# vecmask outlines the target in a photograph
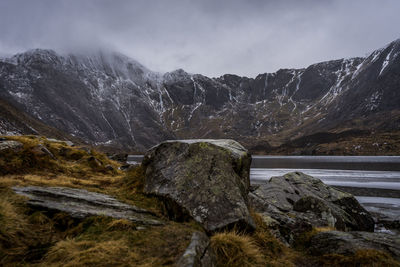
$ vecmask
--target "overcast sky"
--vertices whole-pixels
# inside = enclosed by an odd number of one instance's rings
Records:
[[[231,73],[253,77],[259,73],[274,72],[280,68],[300,68],[321,61],[346,57],[361,56],[400,37],[400,0],[394,0],[216,0],[64,0],[0,0],[0,55],[11,54],[33,48],[51,48],[57,51],[83,51],[101,48],[111,49],[125,54],[137,60],[152,70],[164,72],[182,68],[189,72],[215,76]]]

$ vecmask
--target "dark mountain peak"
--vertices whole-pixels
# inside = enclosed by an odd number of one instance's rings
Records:
[[[32,49],[25,52],[17,54],[8,59],[4,60],[10,63],[27,65],[35,63],[59,63],[61,62],[60,57],[54,50],[48,49]]]
[[[163,76],[163,77],[166,82],[183,81],[190,80],[192,77],[193,76],[182,69],[178,69],[173,71],[165,73]]]

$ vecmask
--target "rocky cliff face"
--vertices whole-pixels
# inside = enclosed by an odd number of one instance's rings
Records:
[[[267,141],[276,144],[304,135],[346,127],[370,127],[362,123],[372,116],[378,116],[380,123],[374,122],[374,128],[394,129],[399,127],[388,114],[400,108],[400,40],[396,40],[385,47],[375,51],[365,58],[342,59],[315,64],[303,69],[282,69],[274,73],[259,74],[255,79],[227,74],[215,79],[179,70],[163,74],[152,72],[137,62],[118,53],[98,52],[83,55],[77,54],[60,55],[50,50],[32,50],[0,61],[0,97],[34,117],[49,125],[93,143],[118,145],[134,149],[145,149],[163,140],[178,138],[233,138],[247,145],[263,144]]]

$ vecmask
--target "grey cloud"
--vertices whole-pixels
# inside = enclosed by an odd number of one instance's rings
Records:
[[[34,1],[10,0],[1,0],[0,5],[0,55],[19,52],[32,48],[50,48],[60,51],[91,50],[106,47],[126,54],[136,59],[151,69],[163,72],[181,68],[193,73],[200,73],[211,76],[217,76],[227,73],[252,76],[265,72],[273,72],[280,68],[304,67],[315,62],[345,57],[360,56],[400,37],[398,33],[400,2],[396,0],[356,0],[352,1],[338,0],[296,0],[267,1],[257,0],[206,0],[202,1],[186,0],[134,0],[130,1],[118,0],[38,0]]]

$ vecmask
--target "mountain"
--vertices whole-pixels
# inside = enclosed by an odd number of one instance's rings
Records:
[[[33,135],[40,135],[61,140],[69,140],[76,144],[83,144],[84,142],[78,138],[69,135],[59,130],[49,126],[38,120],[33,118],[29,115],[18,109],[6,101],[0,98],[0,135],[20,135],[24,134]]]
[[[217,78],[211,78],[198,74],[190,74],[181,69],[163,74],[151,71],[136,61],[118,53],[98,51],[87,54],[58,54],[51,50],[34,49],[0,61],[0,98],[45,124],[95,144],[105,144],[133,150],[143,150],[163,140],[179,138],[233,138],[247,146],[268,149],[270,144],[275,146],[299,138],[321,132],[339,132],[351,129],[393,131],[400,130],[400,43],[399,39],[363,58],[341,59],[314,64],[304,69],[281,69],[274,73],[266,73],[250,78],[227,74]]]

